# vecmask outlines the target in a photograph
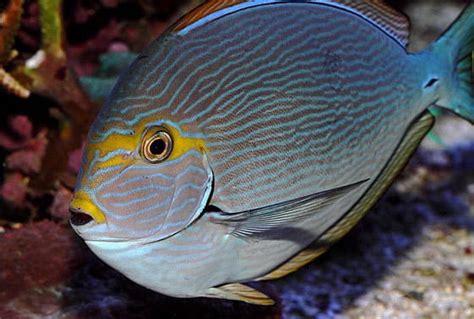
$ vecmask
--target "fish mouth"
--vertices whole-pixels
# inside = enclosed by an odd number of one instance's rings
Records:
[[[89,196],[89,195],[83,192],[79,191],[74,196],[69,206],[69,210],[71,214],[70,220],[72,225],[77,226],[83,226],[92,222],[93,221],[99,224],[106,223],[106,218],[104,214],[97,205],[96,206]]]
[[[70,223],[74,226],[83,226],[93,221],[93,217],[90,215],[79,210],[74,208],[69,208],[70,214]]]

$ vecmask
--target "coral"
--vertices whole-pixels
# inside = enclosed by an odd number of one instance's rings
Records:
[[[32,174],[39,173],[41,168],[42,160],[45,154],[48,141],[46,137],[47,135],[47,131],[43,130],[33,139],[29,140],[27,145],[22,149],[12,153],[6,158],[6,166],[9,170],[16,171],[31,175]]]
[[[7,168],[13,170],[20,169],[29,173],[38,173],[32,186],[38,191],[46,191],[54,187],[57,180],[65,179],[67,184],[72,184],[73,176],[68,170],[68,153],[80,146],[90,123],[97,110],[97,105],[93,104],[82,88],[77,77],[69,65],[66,54],[64,30],[62,18],[62,1],[54,1],[40,0],[39,5],[39,19],[41,30],[41,47],[26,63],[24,67],[20,66],[15,71],[28,85],[32,92],[49,97],[55,101],[61,106],[63,114],[58,116],[60,123],[60,129],[56,136],[48,143],[34,143],[30,145],[33,149],[26,150],[22,153],[13,154],[7,158]],[[43,164],[40,159],[44,159]],[[42,148],[47,145],[46,149]]]
[[[41,48],[34,56],[27,61],[26,66],[23,70],[25,75],[31,80],[31,90],[36,93],[50,97],[58,102],[62,107],[64,112],[69,115],[71,120],[81,123],[90,122],[91,118],[94,114],[93,110],[96,108],[82,89],[77,78],[68,64],[65,49],[64,31],[62,19],[62,1],[58,0],[39,0],[39,17],[42,37]]]
[[[83,143],[80,148],[73,150],[69,153],[68,164],[68,170],[75,175],[79,172],[80,167],[82,160],[82,155],[84,150],[85,144]]]
[[[4,64],[10,59],[11,55],[11,50],[17,30],[18,30],[22,13],[22,8],[23,0],[7,0],[7,4],[0,13],[0,26],[1,30],[0,35],[0,64]]]
[[[24,203],[26,196],[29,179],[20,173],[12,173],[7,176],[5,181],[0,188],[0,194],[3,199],[11,203],[20,205],[20,204]]]
[[[27,290],[39,287],[46,287],[56,285],[69,279],[74,272],[81,263],[81,253],[79,244],[70,230],[51,221],[44,221],[26,225],[18,230],[8,231],[0,236],[0,279],[0,287],[8,287],[8,289],[0,289],[0,304],[4,304]]]
[[[66,221],[69,219],[69,204],[72,199],[73,194],[70,190],[64,187],[60,187],[57,191],[54,198],[53,202],[50,208],[50,212],[51,216],[59,220]]]
[[[22,0],[9,0],[6,6],[0,14],[0,87],[1,87],[8,92],[22,98],[28,98],[31,92],[27,89],[2,67],[16,56],[16,52],[11,50],[16,33],[19,27],[22,13]]]
[[[5,69],[0,68],[0,86],[4,88],[6,91],[16,95],[23,98],[28,98],[31,92],[24,87],[12,76],[4,70]]]
[[[4,126],[0,127],[0,146],[8,150],[14,150],[22,147],[32,138],[33,132],[33,126],[31,122],[27,116],[21,115],[17,115],[13,116],[10,116]]]

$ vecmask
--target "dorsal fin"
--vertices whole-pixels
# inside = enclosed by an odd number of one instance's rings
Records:
[[[184,16],[171,28],[171,31],[177,32],[181,31],[198,22],[202,22],[204,24],[224,15],[233,12],[231,9],[240,10],[244,8],[252,7],[274,3],[279,3],[302,2],[326,4],[345,9],[361,16],[376,25],[397,41],[403,46],[406,47],[408,43],[409,31],[409,21],[405,16],[383,2],[383,0],[311,0],[307,1],[301,0],[294,1],[282,0],[210,0],[205,3]]]
[[[321,0],[312,2],[332,3],[345,8],[353,12],[361,15],[382,29],[393,38],[398,41],[401,45],[405,47],[408,45],[409,37],[409,21],[407,17],[388,5],[382,0],[326,0],[328,1]]]
[[[246,302],[251,304],[267,306],[274,305],[275,303],[272,299],[263,293],[253,288],[243,284],[237,283],[231,283],[221,286],[217,287],[209,288],[206,295],[207,297],[216,298],[222,298],[230,300],[236,300]]]
[[[240,3],[246,2],[246,0],[210,0],[197,7],[181,18],[171,29],[173,31],[179,31],[194,23],[203,18],[213,13],[232,6],[236,5]]]

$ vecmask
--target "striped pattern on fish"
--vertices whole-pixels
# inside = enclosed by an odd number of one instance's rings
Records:
[[[405,88],[409,83],[394,89],[392,84],[406,82],[405,69],[410,67],[402,49],[380,31],[354,15],[326,6],[303,4],[289,14],[286,4],[270,8],[263,7],[229,17],[231,27],[223,28],[218,20],[204,30],[196,30],[182,46],[178,38],[168,39],[169,45],[153,56],[141,60],[136,68],[152,70],[145,77],[133,78],[117,93],[120,97],[111,115],[105,121],[108,127],[134,126],[137,122],[159,116],[166,118],[180,117],[179,125],[193,125],[188,132],[205,133],[215,176],[214,204],[228,211],[235,211],[266,205],[278,198],[298,197],[323,189],[332,182],[336,172],[339,180],[349,182],[354,165],[363,179],[376,174],[399,138],[399,131],[383,132],[390,118],[386,115],[397,111],[400,123],[417,110],[403,101],[409,100]],[[382,157],[364,158],[364,154],[376,143]],[[269,27],[267,31],[251,37],[246,35],[255,33],[264,26]],[[349,35],[346,28],[360,31]],[[129,99],[131,89],[135,92],[133,100]],[[175,56],[171,64],[167,62],[169,56]],[[249,25],[245,34],[238,31]],[[274,30],[279,30],[278,35],[271,36]],[[386,140],[387,135],[393,138],[392,142]],[[211,47],[203,52],[202,47]],[[389,51],[391,55],[379,53]]]
[[[407,24],[406,19],[377,0],[359,1],[340,0],[301,1],[253,0],[210,2],[185,17],[149,47],[121,78],[91,129],[73,201],[71,225],[98,256],[134,281],[156,291],[179,297],[216,297],[269,305],[274,301],[241,282],[277,278],[297,269],[319,255],[354,226],[383,193],[406,163],[432,123],[428,108],[434,104],[450,110],[474,123],[474,102],[470,86],[468,54],[474,49],[474,6],[470,5],[454,25],[430,48],[417,54],[406,53]]]
[[[227,14],[242,9],[266,4],[283,3],[309,3],[326,4],[342,8],[362,15],[367,19],[380,26],[392,37],[405,47],[408,43],[409,31],[409,23],[407,18],[380,0],[353,1],[349,0],[322,0],[317,1],[307,0],[295,0],[291,1],[285,0],[276,1],[272,0],[249,1],[237,0],[211,0],[198,7],[180,20],[170,30],[183,33],[196,27],[196,24],[201,25],[214,20],[217,16]]]

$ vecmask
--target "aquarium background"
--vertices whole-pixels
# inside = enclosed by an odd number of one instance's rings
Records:
[[[437,124],[391,189],[352,232],[319,259],[284,279],[254,285],[277,301],[277,306],[261,307],[230,301],[205,299],[178,299],[164,296],[136,285],[103,263],[89,251],[68,225],[68,206],[79,167],[84,140],[89,126],[120,73],[141,50],[179,17],[203,1],[154,0],[67,0],[40,0],[34,1],[6,0],[0,2],[0,183],[0,319],[25,318],[474,318],[474,128],[468,123],[441,111],[437,112]],[[416,0],[406,1],[391,0],[390,3],[407,14],[412,22],[410,50],[416,51],[424,48],[441,34],[457,16],[467,1]]]

